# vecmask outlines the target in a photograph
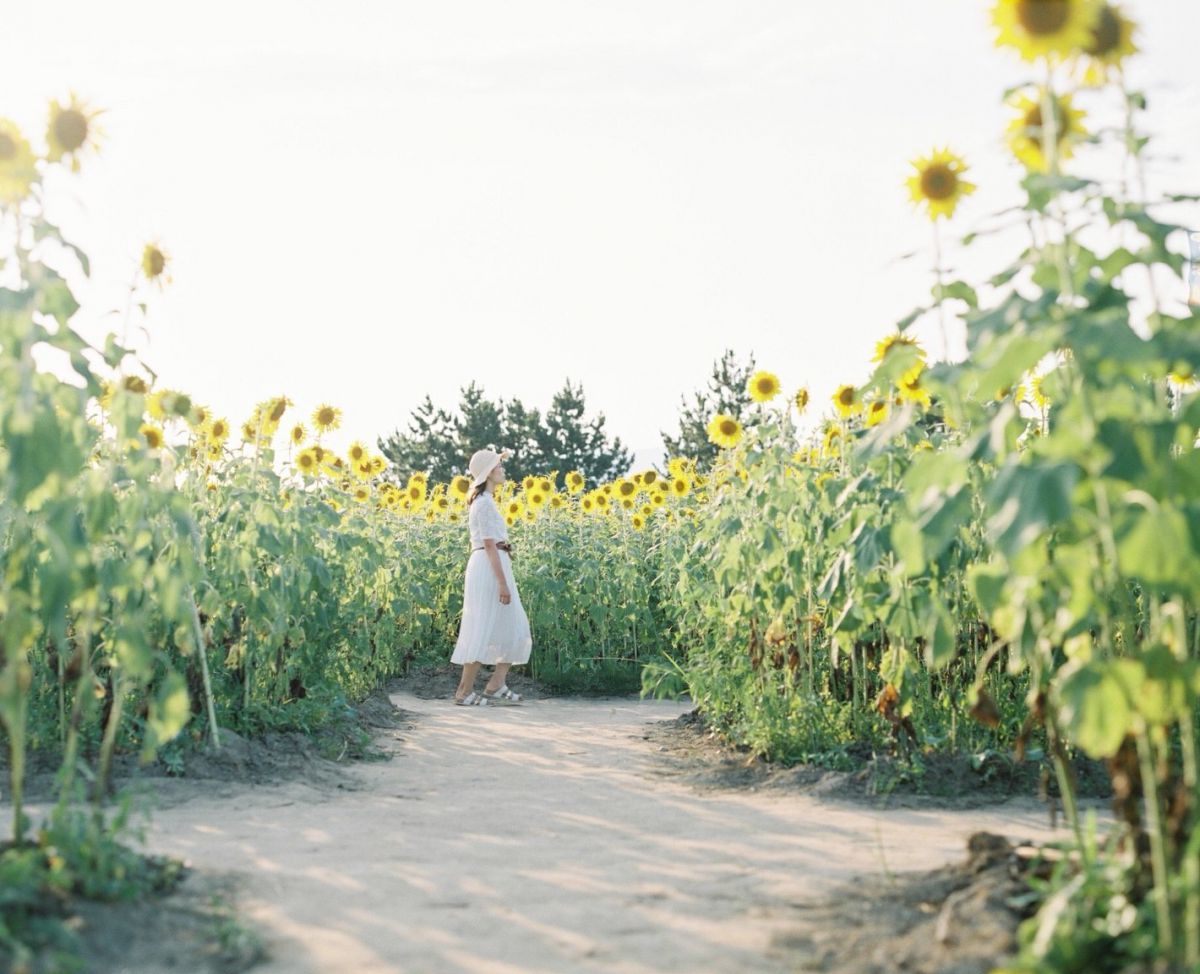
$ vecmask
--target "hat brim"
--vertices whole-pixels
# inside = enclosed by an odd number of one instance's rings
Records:
[[[481,477],[473,481],[473,486],[479,486],[485,483],[493,470],[511,456],[511,451],[504,450],[499,453],[495,462],[485,471]]]

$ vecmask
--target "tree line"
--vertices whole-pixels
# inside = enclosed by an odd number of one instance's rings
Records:
[[[491,399],[475,381],[460,390],[460,400],[455,408],[438,407],[429,395],[411,412],[407,425],[378,440],[379,449],[401,477],[417,471],[426,472],[434,482],[444,482],[465,471],[470,454],[479,448],[508,449],[514,453],[505,466],[510,477],[518,480],[528,475],[579,470],[591,484],[606,481],[628,473],[634,458],[619,436],[610,436],[603,412],[589,416],[583,386],[567,380],[544,411],[524,404],[520,399]],[[681,396],[677,430],[661,433],[665,456],[686,456],[695,459],[701,469],[708,468],[718,451],[709,440],[705,429],[711,416],[719,412],[741,419],[751,404],[746,385],[756,366],[752,355],[742,363],[731,349],[715,361],[707,384],[690,395]]]

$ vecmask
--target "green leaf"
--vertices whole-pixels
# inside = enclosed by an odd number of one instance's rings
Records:
[[[160,746],[175,738],[187,723],[191,716],[190,705],[186,682],[183,676],[172,670],[163,680],[156,695],[150,700],[146,724],[146,734],[142,751],[143,762],[149,760]]]
[[[1106,758],[1115,754],[1132,728],[1133,715],[1126,689],[1128,674],[1117,675],[1107,661],[1072,662],[1060,669],[1056,682],[1056,694],[1059,705],[1059,715],[1069,740],[1093,758]]]
[[[993,512],[986,525],[1000,551],[1010,558],[1042,536],[1050,529],[1066,520],[1072,513],[1071,497],[1079,476],[1079,470],[1074,463],[1059,462],[1030,465],[1009,462],[998,471],[985,493]]]

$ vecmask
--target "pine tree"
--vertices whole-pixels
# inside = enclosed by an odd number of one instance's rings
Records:
[[[756,367],[752,353],[744,366],[739,363],[733,350],[726,350],[720,359],[714,362],[713,371],[706,388],[695,392],[689,405],[688,396],[681,396],[681,405],[678,434],[673,437],[664,431],[662,437],[668,457],[677,456],[690,457],[696,460],[699,469],[708,469],[720,451],[708,438],[707,427],[713,416],[722,413],[744,422],[744,415],[753,403],[747,391],[748,382]]]
[[[406,432],[397,431],[379,441],[379,447],[401,480],[416,471],[426,471],[434,482],[443,482],[466,470],[470,455],[480,448],[509,449],[513,455],[505,465],[510,479],[520,480],[526,476],[580,470],[593,485],[627,473],[633,457],[618,438],[608,439],[603,413],[587,421],[583,389],[567,381],[556,395],[544,417],[538,409],[529,409],[518,399],[493,403],[475,383],[461,390],[461,401],[455,415],[435,407],[428,395],[412,414]]]
[[[582,386],[573,386],[568,378],[561,390],[555,394],[540,429],[539,452],[546,470],[555,469],[564,474],[572,470],[579,470],[591,485],[604,482],[629,472],[633,458],[617,436],[610,442],[604,428],[606,420],[602,413],[589,422],[585,420],[586,403]]]
[[[427,471],[436,481],[447,480],[464,465],[464,461],[460,461],[455,418],[435,406],[428,394],[411,416],[407,432],[395,431],[388,437],[378,439],[379,450],[390,462],[394,471],[403,477],[415,471]]]

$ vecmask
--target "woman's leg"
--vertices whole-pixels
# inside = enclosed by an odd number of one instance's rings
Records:
[[[476,678],[481,664],[477,661],[467,663],[463,665],[460,683],[455,695],[456,699],[462,699],[468,695],[473,689]]]
[[[493,693],[501,689],[506,683],[507,673],[510,667],[511,663],[496,663],[493,674],[485,686],[485,692],[489,693]]]

